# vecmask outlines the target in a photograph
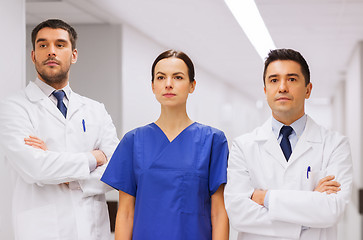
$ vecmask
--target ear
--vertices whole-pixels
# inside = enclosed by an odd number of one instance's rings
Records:
[[[309,99],[310,95],[311,95],[312,87],[312,83],[310,82],[306,87],[306,92],[305,99]]]
[[[31,52],[31,58],[33,63],[35,63],[35,53],[33,49]]]
[[[264,86],[264,92],[266,96],[266,86]]]
[[[152,88],[152,92],[155,94],[154,81],[152,81],[151,84]]]
[[[75,48],[72,52],[72,59],[71,63],[73,64],[77,62],[78,56],[78,50],[76,49]]]
[[[189,93],[193,93],[195,89],[196,85],[196,81],[194,80],[191,84],[190,82],[190,86]]]

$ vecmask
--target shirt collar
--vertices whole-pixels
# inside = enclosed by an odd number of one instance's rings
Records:
[[[294,122],[290,125],[293,129],[297,137],[299,138],[302,134],[305,128],[307,119],[307,115],[305,113],[303,116]],[[272,130],[277,139],[278,138],[280,133],[281,128],[285,125],[284,124],[280,122],[273,117],[272,118]]]
[[[47,97],[50,97],[52,94],[56,89],[44,82],[38,78],[36,78],[36,80],[34,82],[41,90]],[[68,84],[62,89],[59,90],[63,90],[65,93],[65,97],[69,100],[70,95],[71,93],[71,89],[68,82]]]

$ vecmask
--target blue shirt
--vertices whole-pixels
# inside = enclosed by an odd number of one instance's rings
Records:
[[[113,187],[136,197],[133,230],[133,239],[140,240],[170,239],[177,240],[194,240],[212,239],[211,218],[211,197],[222,183],[226,183],[228,148],[227,141],[222,131],[195,122],[185,129],[171,142],[164,133],[154,122],[150,124],[136,129],[127,133],[121,141],[109,163],[101,180]]]

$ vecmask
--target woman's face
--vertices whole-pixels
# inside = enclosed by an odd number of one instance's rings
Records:
[[[160,104],[166,106],[176,106],[184,104],[185,106],[189,93],[193,92],[195,88],[195,81],[191,82],[188,75],[188,68],[184,61],[178,58],[171,57],[160,60],[155,66],[153,79],[152,86],[152,90]]]

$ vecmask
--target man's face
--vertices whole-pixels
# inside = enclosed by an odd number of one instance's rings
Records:
[[[270,63],[266,70],[265,83],[264,91],[269,105],[272,111],[273,117],[284,124],[289,125],[304,115],[304,109],[305,99],[309,99],[311,92],[312,86],[311,82],[305,87],[305,79],[302,73],[300,64],[294,61],[288,60],[278,60]]]
[[[65,86],[68,82],[70,66],[77,61],[77,50],[72,50],[72,46],[70,41],[68,32],[63,29],[42,28],[38,33],[35,40],[35,48],[32,52],[32,60],[35,65],[36,70],[38,74],[39,79],[43,81],[57,89]]]

